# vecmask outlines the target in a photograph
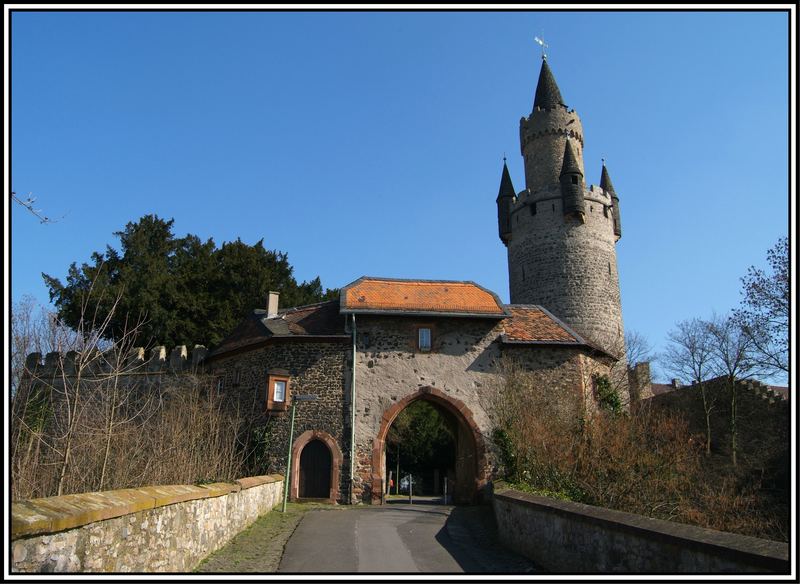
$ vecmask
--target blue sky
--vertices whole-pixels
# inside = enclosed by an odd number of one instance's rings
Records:
[[[326,287],[340,287],[362,276],[474,280],[508,300],[507,254],[497,235],[495,199],[505,152],[516,189],[525,188],[518,134],[520,117],[530,113],[541,57],[532,37],[543,34],[550,46],[548,59],[566,102],[580,114],[584,128],[587,183],[598,184],[603,156],[620,199],[624,234],[617,247],[625,326],[643,334],[659,349],[675,321],[729,310],[740,302],[740,278],[751,264],[764,265],[766,252],[788,230],[788,15],[780,12],[401,12],[397,13],[169,12],[15,12],[12,17],[12,188],[20,195],[34,194],[39,208],[59,221],[45,226],[19,206],[11,207],[11,298],[28,294],[48,303],[41,272],[63,278],[71,261],[86,262],[92,252],[119,243],[112,233],[147,213],[175,219],[175,235],[191,233],[223,243],[237,238],[287,252],[299,281],[319,276]]]

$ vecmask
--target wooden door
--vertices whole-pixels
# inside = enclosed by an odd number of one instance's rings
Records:
[[[303,449],[300,459],[299,498],[329,498],[331,485],[332,456],[326,444],[319,440],[311,440]]]

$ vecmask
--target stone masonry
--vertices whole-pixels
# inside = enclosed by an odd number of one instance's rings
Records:
[[[579,333],[613,354],[624,355],[624,335],[615,245],[621,231],[615,227],[615,216],[619,220],[618,198],[596,186],[584,187],[583,132],[579,116],[566,106],[547,62],[543,60],[532,113],[520,121],[520,143],[525,165],[526,189],[511,197],[501,183],[501,195],[498,199],[502,238],[507,247],[511,303],[537,304],[545,307]],[[575,176],[564,178],[565,145],[568,140],[575,158]],[[581,213],[566,212],[575,209],[575,196]],[[570,192],[580,186],[577,196]]]
[[[415,318],[358,316],[357,327],[359,339],[356,366],[357,389],[356,454],[356,493],[365,501],[374,497],[372,490],[384,480],[382,465],[374,469],[373,452],[376,438],[385,422],[384,415],[393,405],[410,396],[426,397],[418,392],[428,387],[439,389],[449,399],[466,407],[486,448],[484,466],[475,470],[479,490],[493,475],[497,465],[492,449],[492,411],[501,379],[499,374],[507,359],[519,362],[531,373],[534,383],[555,387],[561,392],[586,391],[585,383],[592,373],[608,374],[612,360],[587,357],[585,349],[556,346],[535,348],[502,344],[500,338],[503,326],[493,321],[459,318]],[[433,345],[431,352],[420,352],[415,347],[416,326],[432,326]]]
[[[349,408],[349,365],[351,358],[350,344],[339,342],[314,342],[290,340],[282,343],[275,343],[243,353],[223,355],[209,363],[209,372],[223,380],[223,388],[253,397],[253,407],[264,413],[264,426],[269,447],[266,457],[261,463],[268,472],[285,473],[290,423],[290,411],[265,412],[268,370],[285,370],[291,378],[290,395],[313,394],[319,397],[317,401],[302,403],[296,408],[294,438],[309,430],[326,432],[339,444],[345,459],[339,473],[341,480],[339,487],[340,502],[344,502],[349,487],[349,433],[345,431]]]
[[[260,476],[240,479],[234,483],[217,483],[203,486],[177,485],[70,495],[12,503],[12,571],[20,573],[41,572],[184,572],[192,570],[204,557],[221,547],[242,530],[281,501],[283,481],[281,476]]]

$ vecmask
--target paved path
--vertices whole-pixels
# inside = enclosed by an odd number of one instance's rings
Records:
[[[278,571],[284,573],[325,573],[348,572],[379,573],[531,573],[536,569],[529,561],[506,550],[497,543],[490,507],[457,507],[428,504],[404,504],[394,503],[389,505],[357,507],[345,512],[318,510],[307,513],[286,545]]]

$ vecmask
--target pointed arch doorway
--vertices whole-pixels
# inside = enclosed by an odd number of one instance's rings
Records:
[[[400,413],[413,403],[419,400],[428,401],[452,420],[454,427],[455,448],[454,483],[453,501],[457,504],[472,504],[478,502],[480,494],[486,484],[486,451],[483,438],[473,418],[472,413],[463,402],[433,387],[424,387],[396,402],[384,412],[378,433],[373,441],[371,487],[371,500],[373,504],[382,504],[387,480],[386,457],[387,435],[392,424]]]
[[[310,430],[301,434],[294,442],[292,449],[292,465],[293,469],[291,474],[290,495],[290,500],[307,499],[324,500],[334,504],[340,499],[340,479],[343,456],[338,445],[331,435],[324,431]]]

